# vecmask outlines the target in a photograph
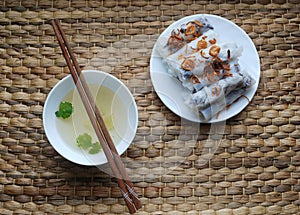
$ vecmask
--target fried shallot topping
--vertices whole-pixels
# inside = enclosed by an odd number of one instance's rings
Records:
[[[184,70],[189,71],[193,70],[195,67],[195,61],[193,59],[187,58],[182,62],[181,66]]]
[[[209,51],[209,54],[213,57],[217,57],[217,56],[219,53],[221,48],[219,46],[215,45],[211,46],[211,47]]]
[[[194,84],[200,83],[200,81],[198,77],[194,75],[193,74],[190,78],[191,83]]]
[[[210,44],[216,44],[216,39],[214,38],[210,40],[209,39]]]
[[[202,23],[198,20],[194,20],[194,23],[200,27],[203,27]]]
[[[188,35],[194,35],[195,34],[197,29],[195,25],[191,24],[189,24],[186,29],[185,33],[186,37]]]
[[[205,52],[202,50],[200,50],[200,54],[203,58],[208,59],[210,58],[206,56],[205,57]]]
[[[184,45],[182,35],[181,37],[180,32],[179,30],[176,34],[174,28],[171,33],[171,35],[168,40],[167,45],[169,45],[171,49],[178,48],[182,48]]]
[[[205,39],[202,39],[198,41],[197,46],[198,50],[205,49],[206,49],[208,45]]]

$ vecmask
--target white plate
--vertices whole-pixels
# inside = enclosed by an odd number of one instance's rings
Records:
[[[206,122],[210,123],[223,121],[234,116],[240,112],[245,108],[253,97],[257,89],[260,77],[260,63],[258,54],[255,45],[247,34],[238,26],[232,22],[224,18],[215,15],[203,14],[199,14],[182,18],[169,26],[160,36],[158,40],[165,37],[168,38],[172,29],[176,28],[189,21],[193,21],[200,16],[205,16],[214,28],[215,32],[220,35],[221,42],[227,42],[234,41],[243,47],[242,56],[238,59],[242,70],[244,69],[255,79],[256,83],[249,89],[245,95],[248,98],[241,97],[238,101],[234,103],[227,109],[220,112],[217,116]],[[185,105],[183,95],[187,90],[181,85],[177,79],[168,74],[166,65],[164,65],[162,59],[159,55],[157,49],[158,45],[155,43],[152,53],[150,63],[150,73],[152,82],[155,90],[162,102],[173,112],[181,117],[194,122],[203,122],[200,118],[198,113]]]

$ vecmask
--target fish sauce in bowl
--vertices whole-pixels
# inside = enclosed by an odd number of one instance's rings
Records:
[[[70,74],[56,84],[47,97],[44,107],[43,116],[43,123],[46,135],[50,143],[58,153],[70,161],[83,165],[100,165],[108,162],[101,147],[98,139],[75,85]],[[136,104],[133,96],[124,83],[115,77],[107,73],[94,70],[82,70],[92,95],[99,110],[106,126],[115,145],[117,152],[121,154],[130,146],[136,134],[138,122],[138,113]],[[67,103],[72,106],[71,116],[65,118],[56,116],[56,113],[62,103]],[[98,143],[97,150],[93,148]]]

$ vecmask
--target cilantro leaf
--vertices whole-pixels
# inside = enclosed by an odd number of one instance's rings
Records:
[[[91,154],[96,154],[102,150],[102,148],[99,142],[92,143],[92,138],[89,134],[85,133],[81,135],[79,135],[76,139],[77,145],[84,150],[88,150],[88,153]]]
[[[102,148],[101,147],[99,142],[95,142],[97,143],[93,143],[90,150],[89,151],[90,154],[95,154],[101,151]]]
[[[92,145],[92,139],[90,135],[86,133],[85,133],[81,135],[79,135],[76,139],[77,145],[81,148],[85,150],[91,147]]]
[[[73,112],[73,108],[72,103],[68,102],[61,102],[59,106],[59,110],[55,112],[56,117],[62,117],[64,119],[68,118],[69,117],[70,117]]]

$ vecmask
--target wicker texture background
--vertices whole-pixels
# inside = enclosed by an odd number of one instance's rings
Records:
[[[54,85],[69,73],[48,19],[55,17],[60,19],[82,67],[104,70],[121,79],[132,91],[139,109],[139,127],[134,142],[124,155],[130,175],[141,198],[143,208],[136,214],[180,214],[206,214],[246,215],[251,214],[300,214],[300,77],[299,0],[251,0],[207,1],[159,1],[155,0],[121,1],[47,0],[33,1],[0,0],[0,193],[0,214],[126,214],[127,210],[115,181],[107,174],[94,167],[83,167],[67,161],[52,148],[45,135],[42,124],[43,105],[47,95]],[[154,92],[149,73],[149,64],[151,51],[156,39],[164,29],[179,18],[198,13],[209,13],[219,15],[229,19],[245,30],[254,41],[261,59],[261,78],[259,88],[252,102],[237,116],[227,121],[224,136],[213,157],[203,162],[215,144],[207,142],[210,125],[190,126],[166,108]]]

